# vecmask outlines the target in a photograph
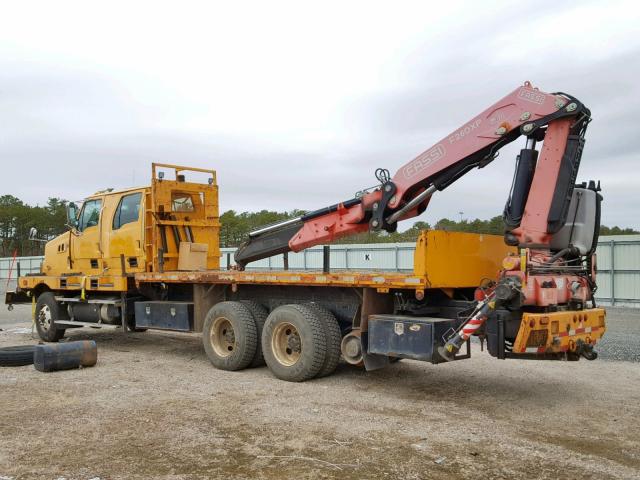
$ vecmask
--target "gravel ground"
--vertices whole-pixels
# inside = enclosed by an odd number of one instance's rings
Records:
[[[598,344],[597,348],[600,358],[610,360],[614,360],[640,362],[640,309],[615,309],[609,308],[607,311],[608,329],[602,341]]]
[[[364,478],[441,479],[514,478],[587,479],[640,478],[640,369],[638,358],[640,313],[610,310],[608,335],[597,350],[602,354],[599,361],[562,362],[498,361],[475,347],[471,360],[435,366],[406,360],[381,371],[367,372],[342,364],[332,377],[294,385],[274,379],[265,367],[233,373],[215,370],[207,361],[197,335],[150,332],[125,335],[119,332],[84,330],[68,334],[69,339],[96,339],[100,358],[94,368],[45,374],[35,371],[32,366],[0,369],[0,478],[84,479],[199,478]],[[19,329],[29,328],[29,308],[21,307],[10,313],[0,311],[0,346],[34,343],[30,335]]]

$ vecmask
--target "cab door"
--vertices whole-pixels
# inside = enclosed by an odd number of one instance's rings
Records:
[[[143,191],[124,193],[119,199],[112,218],[108,238],[108,249],[105,253],[110,271],[121,273],[121,256],[124,255],[126,273],[145,271],[143,236],[143,220],[142,209]]]
[[[102,207],[103,203],[101,198],[93,198],[85,201],[80,212],[76,234],[72,237],[71,241],[72,261],[73,259],[72,271],[85,274],[96,274],[100,273],[102,266],[102,257],[100,237],[102,214]]]

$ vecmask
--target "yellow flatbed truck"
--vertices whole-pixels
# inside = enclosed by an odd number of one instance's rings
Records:
[[[413,273],[371,271],[331,270],[329,260],[322,271],[271,270],[267,271],[220,270],[218,190],[216,171],[153,163],[151,186],[117,191],[100,191],[86,199],[80,209],[70,203],[68,211],[69,231],[47,243],[41,272],[20,277],[16,291],[6,293],[6,304],[33,303],[37,332],[44,341],[61,340],[66,329],[86,327],[121,328],[125,331],[157,329],[202,333],[204,349],[214,366],[231,371],[266,364],[278,379],[300,381],[331,374],[341,357],[349,363],[376,370],[396,358],[408,358],[436,363],[470,357],[468,339],[466,352],[448,358],[437,351],[475,309],[479,294],[492,287],[505,258],[520,259],[517,248],[506,246],[501,236],[433,231],[423,231],[416,242]],[[476,334],[487,340],[489,353],[499,358],[576,359],[580,356],[568,347],[572,341],[593,344],[604,332],[604,310],[592,309],[580,312],[579,323],[560,310],[541,314],[514,309],[498,309]]]

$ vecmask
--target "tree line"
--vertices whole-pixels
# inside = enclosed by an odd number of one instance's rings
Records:
[[[42,255],[44,250],[44,242],[66,231],[66,200],[50,197],[44,206],[31,206],[11,195],[0,196],[0,256],[5,257],[11,256],[16,252],[18,256]],[[421,230],[429,229],[502,235],[504,231],[504,224],[500,215],[487,220],[476,219],[472,220],[463,219],[459,221],[443,218],[432,225],[423,221],[418,221],[406,231],[393,233],[381,232],[364,233],[339,239],[336,243],[382,243],[415,242]],[[249,232],[260,227],[299,216],[306,212],[298,210],[280,212],[265,210],[254,212],[238,212],[229,209],[221,215],[220,243],[221,247],[237,247],[246,239]],[[626,228],[601,226],[600,235],[619,235],[640,233],[632,228]],[[37,228],[39,241],[29,240],[29,234],[32,228]]]
[[[335,243],[384,243],[415,242],[421,231],[431,229],[458,232],[503,235],[505,231],[505,226],[501,214],[488,220],[474,219],[475,220],[463,219],[459,221],[443,218],[432,225],[428,222],[418,221],[410,228],[403,232],[388,233],[384,231],[380,232],[367,232],[338,239]],[[250,231],[269,224],[296,217],[304,213],[300,211],[284,212],[274,212],[265,210],[258,212],[247,212],[237,213],[231,210],[224,213],[221,217],[221,231],[220,235],[221,247],[236,247],[245,240]],[[640,233],[632,228],[610,227],[602,225],[600,229],[600,235],[624,235]]]
[[[0,200],[0,256],[5,257],[11,256],[15,253],[20,256],[42,255],[44,251],[44,243],[67,230],[66,223],[66,207],[67,201],[57,198],[49,198],[44,206],[31,206],[11,195],[1,195]],[[29,238],[32,227],[38,230],[37,241]]]

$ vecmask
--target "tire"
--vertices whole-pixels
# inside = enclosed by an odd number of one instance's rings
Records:
[[[310,303],[305,305],[313,310],[321,320],[324,326],[326,343],[326,349],[325,360],[322,367],[317,375],[318,378],[324,377],[333,373],[337,367],[341,356],[341,347],[342,333],[338,322],[334,315],[327,309],[317,304]]]
[[[35,346],[31,345],[24,346],[16,346],[0,348],[0,366],[8,367],[30,365],[34,363],[34,358]]]
[[[326,337],[323,322],[311,308],[301,305],[284,305],[273,310],[266,320],[262,335],[262,346],[265,362],[273,374],[278,378],[286,381],[299,382],[311,379],[319,373],[324,364],[326,353]]]
[[[55,320],[69,320],[68,311],[55,300],[55,296],[53,292],[44,292],[39,295],[37,300],[35,314],[35,325],[39,336],[43,341],[50,342],[58,342],[64,335],[66,329],[56,326]]]
[[[215,367],[222,370],[233,371],[241,370],[249,366],[255,355],[258,341],[257,328],[250,310],[240,302],[226,301],[217,304],[210,309],[206,316],[202,336],[204,348],[208,358]]]
[[[257,332],[257,348],[249,367],[253,368],[265,365],[264,357],[263,355],[261,341],[262,332],[269,312],[263,305],[251,300],[242,300],[241,303],[250,310],[256,326]]]

